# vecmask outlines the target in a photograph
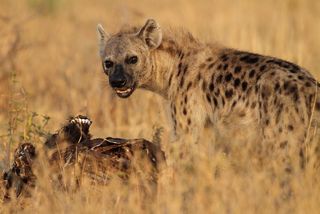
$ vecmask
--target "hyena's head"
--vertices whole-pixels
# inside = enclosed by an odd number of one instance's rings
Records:
[[[126,32],[120,32],[111,36],[105,32],[102,26],[98,24],[97,28],[100,42],[100,54],[105,74],[109,77],[109,83],[119,97],[126,98],[130,96],[136,88],[146,85],[151,76],[151,71],[150,52],[157,48],[161,44],[162,38],[162,32],[160,27],[155,20],[149,19],[144,26],[139,29]]]

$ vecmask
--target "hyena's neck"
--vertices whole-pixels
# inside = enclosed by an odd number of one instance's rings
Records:
[[[176,81],[175,78],[180,72],[182,74],[186,70],[181,65],[183,60],[189,57],[195,49],[199,49],[202,45],[196,41],[189,33],[185,33],[177,39],[168,38],[164,37],[161,45],[155,50],[150,54],[151,70],[151,74],[147,83],[142,87],[159,94],[168,100],[170,91],[172,89],[171,85]]]
[[[190,80],[196,85],[196,79],[199,79],[199,73],[204,65],[208,64],[208,60],[213,62],[217,60],[218,56],[225,48],[217,44],[204,44],[197,41],[188,33],[184,33],[176,39],[168,38],[164,39],[159,47],[151,53],[150,57],[151,65],[151,74],[147,83],[142,87],[159,94],[165,98],[170,99],[176,96],[177,92],[181,90],[188,90],[191,86]]]
[[[175,68],[178,61],[177,57],[174,56],[174,57],[165,52],[159,51],[158,50],[153,52],[150,56],[151,68],[151,74],[149,80],[145,86],[143,87],[146,89],[156,93],[162,96],[166,99],[168,98],[169,86],[169,78],[172,73],[175,72]]]

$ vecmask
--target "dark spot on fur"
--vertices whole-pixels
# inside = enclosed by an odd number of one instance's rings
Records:
[[[297,73],[298,71],[299,70],[291,69],[288,71],[292,73]]]
[[[226,64],[223,66],[223,70],[227,70],[228,66],[228,64]]]
[[[185,104],[187,104],[188,99],[187,94],[184,99]]]
[[[180,49],[178,52],[178,55],[181,61],[184,57],[184,54]]]
[[[200,73],[198,73],[197,77],[197,81],[200,81],[202,77]]]
[[[295,128],[291,125],[288,125],[288,130],[291,131]]]
[[[186,108],[183,108],[183,114],[186,115],[187,113],[187,112]]]
[[[295,64],[284,60],[276,59],[271,59],[273,60],[269,60],[265,63],[268,63],[275,64],[283,68],[288,69],[290,68],[289,72],[293,73],[297,73],[300,69],[299,66],[295,65]]]
[[[256,77],[257,82],[261,77],[261,74],[258,74]]]
[[[210,57],[206,59],[207,62],[211,62],[213,59],[214,58]]]
[[[214,63],[210,63],[208,66],[208,69],[211,69],[214,65]]]
[[[207,85],[206,81],[203,81],[202,86],[202,90],[205,91],[205,90],[207,86]]]
[[[187,90],[189,90],[192,86],[192,82],[189,82],[187,86]]]
[[[259,58],[257,56],[253,55],[246,55],[242,57],[241,56],[240,61],[242,61],[249,64],[254,64],[258,62]]]
[[[266,69],[266,65],[262,65],[260,68],[260,71],[264,71]]]
[[[241,71],[241,66],[236,66],[234,70],[235,73],[240,73]]]
[[[231,73],[227,74],[225,77],[225,81],[227,82],[231,81],[233,77]]]
[[[259,89],[259,86],[257,84],[255,87],[255,93],[257,93]]]
[[[228,60],[228,56],[225,54],[221,56],[221,60],[224,62]]]
[[[183,71],[183,75],[185,75],[187,73],[188,69],[188,64],[186,64]]]
[[[320,111],[320,102],[317,102],[315,106],[317,111]]]
[[[216,98],[214,96],[213,100],[216,107],[218,104],[218,102]]]
[[[240,84],[240,79],[238,78],[234,80],[234,87],[237,88]]]
[[[249,78],[253,78],[255,74],[255,70],[251,70],[249,74]]]
[[[307,87],[311,87],[311,83],[310,82],[306,82],[305,85]]]
[[[270,122],[268,118],[267,120],[266,118],[265,125],[268,126]]]
[[[233,109],[237,103],[237,102],[238,101],[234,100],[231,107]]]
[[[231,89],[227,90],[226,89],[225,94],[226,98],[230,99],[233,95],[233,90]]]
[[[168,47],[167,49],[166,47],[166,50],[170,55],[175,56],[176,54],[176,49],[172,47]],[[150,41],[148,43],[148,41],[147,39],[148,44]]]
[[[254,109],[256,106],[256,102],[254,102],[251,104],[251,108]]]
[[[209,93],[207,93],[206,96],[208,102],[211,103],[211,98]]]
[[[283,86],[284,90],[287,90],[290,83],[288,82],[290,81],[286,81]]]
[[[280,86],[281,85],[277,82],[274,87],[275,92],[277,92],[279,90]]]
[[[184,76],[182,76],[181,79],[180,84],[180,88],[182,88],[184,84]]]
[[[222,80],[223,76],[221,74],[217,77],[216,82],[218,84],[222,82]]]
[[[276,105],[277,101],[277,96],[275,96],[274,99],[273,104]]]
[[[222,64],[218,64],[220,65],[216,68],[219,70],[221,70],[222,66]]]
[[[192,124],[191,123],[191,119],[189,117],[187,120],[188,125]]]
[[[305,161],[306,163],[305,158],[304,149],[302,148],[301,147],[299,152],[300,162],[300,168],[303,169],[305,168]]]
[[[215,91],[215,95],[218,96],[220,95],[220,89],[219,88]]]
[[[172,79],[173,75],[172,72],[169,78],[169,87],[171,84]]]
[[[298,90],[296,85],[294,85],[290,87],[289,92],[293,94],[297,92]]]
[[[239,115],[239,117],[245,117],[246,115],[246,113],[245,112],[241,112]]]
[[[200,64],[199,69],[201,69],[205,68],[206,64],[205,63],[201,63],[203,64]]]
[[[182,69],[182,64],[181,61],[178,65],[178,71],[177,76],[179,76],[182,70],[181,67]]]
[[[210,91],[212,92],[214,89],[214,84],[212,83],[210,83],[209,88]]]
[[[242,86],[242,90],[245,91],[247,89],[248,83],[245,81],[244,81],[241,86]]]
[[[286,148],[288,143],[288,141],[284,141],[280,143],[279,147],[282,149]]]

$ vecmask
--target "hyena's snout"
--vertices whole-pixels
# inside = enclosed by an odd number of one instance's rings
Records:
[[[126,77],[125,72],[122,65],[117,65],[116,64],[115,69],[109,77],[109,81],[110,85],[114,88],[120,88],[124,87],[127,84],[128,80],[127,75]]]
[[[109,74],[109,83],[111,86],[116,92],[118,96],[122,98],[126,98],[130,96],[134,90],[135,90],[136,86],[131,75],[127,73],[121,64],[117,64],[119,65],[115,65],[114,71]]]

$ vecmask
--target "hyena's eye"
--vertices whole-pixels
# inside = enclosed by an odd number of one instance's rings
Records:
[[[128,64],[136,64],[138,60],[138,57],[136,56],[132,56],[128,58],[127,57],[126,62]]]
[[[108,68],[106,69],[113,67],[113,63],[114,64],[112,61],[108,60],[107,59],[104,63],[105,68]]]

